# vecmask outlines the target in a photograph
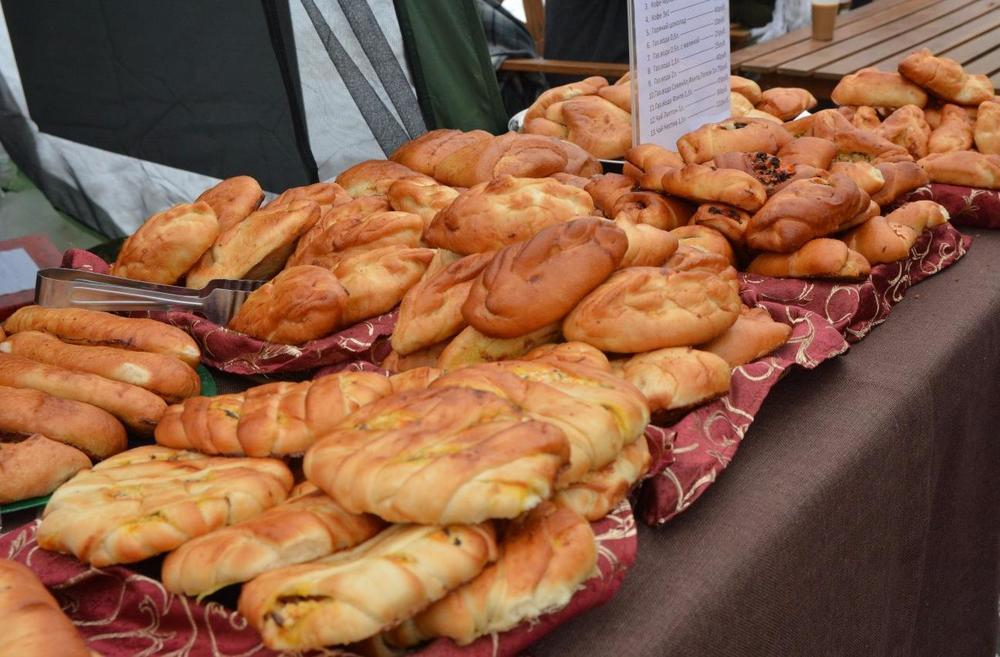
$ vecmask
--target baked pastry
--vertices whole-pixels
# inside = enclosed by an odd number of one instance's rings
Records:
[[[603,172],[603,168],[600,162],[593,156],[581,147],[567,140],[551,137],[540,137],[559,150],[567,159],[562,171],[558,171],[550,175],[558,179],[559,174],[567,174],[579,177],[588,178]],[[527,138],[531,135],[522,135]]]
[[[380,248],[393,246],[404,247],[416,247],[420,244],[425,225],[419,215],[406,212],[387,211],[358,216],[353,216],[329,225],[322,234],[296,250],[288,262],[288,266],[313,265],[336,269],[338,264],[349,258]]]
[[[608,173],[592,177],[583,188],[591,197],[596,208],[607,218],[613,218],[614,214],[613,210],[615,202],[623,195],[636,189],[638,185],[634,179],[624,175],[615,173]]]
[[[743,117],[754,110],[754,105],[746,97],[734,91],[730,93],[730,113],[733,118]]]
[[[928,152],[928,143],[931,136],[931,130],[924,117],[923,111],[915,105],[906,105],[896,110],[884,120],[875,133],[904,148],[916,159],[926,156]]]
[[[661,146],[653,144],[639,144],[626,151],[623,174],[634,179],[638,180],[648,171],[656,167],[677,168],[682,167],[685,163],[684,159],[676,152],[667,150]]]
[[[432,382],[444,374],[444,371],[431,366],[422,366],[392,375],[389,378],[393,393],[398,393],[413,390],[419,390],[427,388]]]
[[[424,367],[436,369],[441,355],[446,347],[450,344],[450,340],[446,339],[405,355],[393,350],[387,355],[380,366],[390,372],[405,372],[415,369]]]
[[[524,361],[540,361],[555,364],[583,365],[606,372],[611,372],[611,365],[604,353],[588,344],[580,342],[566,342],[543,345],[532,350],[518,359]]]
[[[544,116],[551,105],[569,100],[576,97],[596,94],[600,89],[609,86],[607,79],[601,76],[592,76],[583,80],[564,85],[560,85],[549,89],[542,93],[528,109],[524,118],[525,122],[532,119]]]
[[[496,559],[496,540],[492,524],[436,526],[401,525],[390,527],[363,544],[312,563],[290,566],[266,573],[244,586],[239,601],[239,611],[261,635],[265,645],[274,650],[304,650],[361,641],[395,625],[413,615],[480,573],[486,564]]]
[[[1000,155],[1000,101],[994,99],[989,101],[985,101],[979,106],[974,131],[974,138],[977,150],[984,154]]]
[[[556,504],[569,508],[590,521],[595,522],[603,518],[628,497],[633,486],[648,473],[651,461],[647,440],[643,437],[625,446],[615,461],[601,469],[590,472],[579,481],[557,492],[553,499]]]
[[[475,329],[490,337],[513,338],[530,333],[560,320],[588,293],[607,278],[618,267],[628,247],[627,235],[612,222],[597,218],[581,218],[547,227],[530,239],[501,249],[475,280],[462,307],[463,318]]]
[[[750,214],[738,208],[722,204],[707,203],[699,206],[691,220],[691,225],[708,227],[718,232],[732,243],[738,246],[743,246],[745,242],[745,232],[750,219]]]
[[[34,361],[23,357],[0,353],[0,386],[34,389],[55,396],[91,404],[111,413],[139,435],[150,435],[166,408],[166,403],[153,393],[136,386],[115,381],[90,373],[75,371]]]
[[[81,451],[67,444],[55,441],[36,433],[24,440],[11,442],[0,442],[0,505],[49,494],[59,486],[78,472],[91,466],[90,459]]]
[[[193,596],[203,596],[230,585],[249,581],[263,573],[294,564],[309,562],[358,545],[380,532],[386,525],[373,516],[348,513],[313,485],[307,482],[295,489],[289,499],[256,516],[198,537],[184,544],[168,555],[162,566],[162,582],[168,591]]]
[[[423,220],[425,229],[429,225],[437,213],[450,205],[459,194],[457,190],[447,186],[438,184],[434,181],[423,176],[414,176],[395,180],[388,188],[386,196],[393,210],[417,214]]]
[[[620,263],[620,268],[625,268],[637,266],[659,266],[672,256],[678,246],[678,239],[669,232],[647,224],[635,224],[625,219],[614,223],[625,233],[628,244],[628,248]]]
[[[688,347],[673,347],[637,354],[626,360],[611,362],[615,372],[642,392],[646,398],[655,424],[670,424],[692,408],[727,394],[730,386],[730,365],[717,355]]]
[[[763,152],[733,152],[720,154],[714,158],[713,163],[716,168],[742,171],[752,176],[764,185],[768,197],[795,179],[817,175],[819,170],[807,165],[799,167],[784,164],[779,157]]]
[[[286,208],[297,202],[304,201],[310,201],[320,205],[321,215],[334,207],[345,204],[351,200],[351,195],[338,184],[334,182],[319,182],[312,184],[288,189],[264,206],[265,209],[271,209]]]
[[[829,168],[837,152],[836,146],[829,140],[817,137],[804,136],[792,140],[779,150],[777,155],[781,162],[788,164],[799,166],[803,165],[825,170]]]
[[[882,121],[875,109],[869,106],[858,106],[851,119],[852,124],[858,128],[867,130],[876,131],[882,125]]]
[[[264,199],[264,193],[259,184],[255,179],[249,176],[236,176],[224,180],[204,192],[196,199],[195,203],[203,202],[208,204],[215,213],[218,223],[218,230],[220,234],[243,220],[258,208]]]
[[[870,274],[870,265],[863,255],[847,247],[845,243],[839,240],[826,238],[811,239],[793,253],[762,253],[755,258],[747,268],[748,273],[774,277],[815,278],[846,280],[863,280]]]
[[[876,166],[864,161],[849,162],[845,161],[833,162],[829,169],[832,174],[842,174],[853,180],[858,187],[870,196],[875,194],[881,190],[885,183],[884,174]]]
[[[852,217],[846,220],[838,226],[835,232],[839,232],[850,229],[862,224],[871,219],[880,215],[881,211],[880,207],[872,201],[869,201],[868,205],[862,210]]]
[[[182,330],[154,320],[122,317],[109,313],[71,308],[56,309],[37,306],[28,306],[18,310],[5,321],[4,328],[8,334],[33,330],[50,333],[71,344],[102,345],[163,354],[175,357],[194,367],[200,362],[200,350],[194,340]]]
[[[24,331],[11,336],[0,345],[0,353],[7,353],[55,366],[61,366],[75,371],[86,372],[124,383],[141,387],[162,397],[169,402],[176,401],[199,394],[201,387],[199,374],[188,365],[172,356],[100,346],[81,346],[64,343],[54,336],[36,331]]]
[[[186,285],[192,288],[202,288],[214,279],[263,279],[270,278],[283,268],[299,237],[311,228],[320,217],[320,207],[312,201],[295,201],[287,205],[282,205],[275,208],[267,207],[257,211],[221,235],[187,276]]]
[[[868,207],[870,199],[850,178],[841,174],[833,174],[829,179],[815,178],[795,181],[774,195],[761,210],[752,216],[746,231],[746,242],[749,247],[756,250],[787,253],[797,250],[810,240],[832,233],[841,225]]]
[[[949,214],[944,207],[932,201],[918,201],[906,204],[884,217],[877,216],[850,231],[842,238],[849,248],[862,254],[870,264],[887,263],[907,258],[910,250],[925,229],[932,228],[949,220]]]
[[[110,271],[112,275],[148,282],[172,285],[182,278],[212,245],[219,234],[219,225],[214,212],[207,203],[178,205],[149,217],[136,232],[126,239]]]
[[[686,245],[708,253],[712,253],[720,256],[726,260],[728,264],[735,266],[736,261],[733,249],[729,242],[723,234],[713,228],[702,225],[689,225],[674,229],[671,233],[678,238],[679,245]]]
[[[405,178],[428,184],[436,183],[433,178],[416,172],[406,166],[390,160],[368,160],[359,163],[340,173],[335,180],[351,197],[355,197],[387,194],[388,190],[395,181]]]
[[[443,349],[436,364],[439,369],[451,370],[468,365],[493,362],[517,358],[539,346],[557,341],[560,336],[560,325],[556,323],[541,328],[533,332],[513,338],[492,338],[481,333],[471,326],[466,327]]]
[[[923,168],[931,182],[946,183],[988,189],[1000,189],[1000,155],[983,154],[973,151],[955,151],[947,153],[933,153],[917,162]]]
[[[740,76],[730,75],[730,87],[732,92],[738,93],[745,97],[754,105],[760,104],[762,97],[762,93],[758,84],[752,80]]]
[[[338,327],[347,324],[344,320],[349,295],[341,281],[327,268],[309,265],[300,265],[287,268],[270,281],[250,294],[231,320],[227,328],[272,343],[297,345],[332,334]]]
[[[597,95],[606,100],[612,103],[625,112],[631,114],[632,110],[632,91],[629,79],[624,82],[620,81],[610,85],[598,89]]]
[[[754,104],[759,111],[766,112],[786,121],[795,118],[804,111],[814,108],[818,102],[814,96],[806,90],[801,88],[789,88],[775,87],[763,91],[760,102]]]
[[[169,408],[156,428],[155,439],[161,446],[179,449],[193,449],[203,453],[255,457],[300,455],[320,437],[357,409],[391,393],[391,385],[386,377],[368,372],[342,372],[297,383],[277,382],[251,388],[243,392],[209,397],[196,397]]]
[[[948,58],[934,56],[930,49],[924,48],[910,54],[899,62],[898,68],[901,75],[942,99],[958,104],[968,106],[977,105],[995,95],[993,86],[987,75],[968,75],[957,61]]]
[[[961,150],[968,150],[973,149],[975,121],[970,119],[963,108],[952,104],[945,104],[941,110],[941,120],[939,125],[930,135],[927,150],[931,153],[942,153]]]
[[[72,554],[82,561],[96,567],[136,562],[173,549],[195,537],[256,515],[285,499],[293,483],[292,474],[282,462],[271,459],[215,458],[192,452],[181,452],[158,446],[143,446],[117,455],[77,475],[54,493],[47,506],[37,533],[37,542],[43,549]]]
[[[754,361],[771,353],[786,343],[791,335],[792,326],[773,320],[766,309],[759,307],[751,308],[743,306],[735,323],[724,333],[713,340],[698,347],[702,351],[711,353],[721,358],[731,367],[737,367]]]
[[[337,250],[331,245],[332,235],[343,230],[343,225],[355,225],[370,215],[391,210],[389,203],[384,196],[364,196],[334,207],[323,213],[318,221],[299,239],[294,252],[286,264],[287,267],[305,264],[304,260],[314,254],[326,254]]]
[[[55,655],[62,657],[94,657],[70,620],[62,611],[58,603],[29,568],[12,560],[0,559],[0,624],[5,628],[3,654],[7,657],[44,657]]]
[[[882,207],[886,207],[896,200],[906,195],[929,182],[929,177],[922,167],[914,162],[879,163],[875,167],[881,172],[885,181],[881,189],[871,196],[873,201]]]
[[[567,339],[588,343],[604,351],[622,353],[637,353],[666,347],[698,344],[710,340],[725,331],[736,320],[740,305],[738,291],[731,282],[735,280],[735,271],[730,281],[713,272],[703,270],[673,271],[650,267],[632,267],[620,271],[582,300],[563,322],[563,333]]]
[[[723,153],[762,151],[773,155],[791,140],[791,136],[782,126],[766,121],[742,117],[737,119],[731,119],[718,123],[705,125],[680,137],[677,142],[678,151],[687,164],[700,164],[708,161]]]
[[[740,171],[728,169],[715,169],[701,164],[688,164],[681,168],[665,169],[653,190],[666,192],[698,203],[713,202],[729,204],[753,212],[759,209],[764,203],[767,197],[765,186],[749,174]]]
[[[685,225],[689,222],[694,211],[694,206],[690,203],[654,192],[644,191],[635,191],[620,195],[613,205],[611,217],[617,222],[627,222],[635,224],[645,224],[663,230],[668,230]]]
[[[561,172],[550,175],[550,177],[564,184],[570,185],[582,189],[586,189],[586,187],[589,183],[591,179],[574,174]],[[590,177],[593,178],[603,174],[596,174]]]
[[[113,415],[95,406],[74,400],[59,398],[37,390],[0,386],[0,434],[43,434],[48,438],[77,448],[93,459],[104,458],[125,450],[127,439],[124,427]]]
[[[457,253],[468,254],[494,250],[529,238],[548,226],[567,221],[576,216],[594,214],[593,200],[585,191],[550,179],[520,178],[501,176],[488,183],[475,186],[459,195],[449,207],[438,213],[424,234],[425,241],[432,246],[448,249]]]
[[[822,110],[809,116],[785,124],[785,128],[795,137],[805,136],[818,137],[833,142],[837,150],[834,160],[853,161],[861,160],[874,163],[906,161],[913,160],[906,149],[893,143],[871,131],[858,129],[838,110]]]
[[[461,647],[481,636],[504,631],[565,607],[578,589],[595,571],[597,556],[596,542],[591,527],[581,516],[568,508],[546,503],[508,525],[504,533],[496,562],[487,566],[479,575],[388,633],[387,639],[390,644],[407,647],[433,637],[448,637]]]
[[[909,81],[895,71],[889,72],[881,71],[876,68],[864,68],[855,73],[844,76],[832,91],[831,98],[835,104],[842,105],[898,108],[908,105],[913,105],[922,109],[927,103],[927,94],[917,85]]]
[[[334,272],[347,291],[348,295],[342,320],[347,325],[352,325],[364,320],[387,312],[399,304],[405,293],[420,280],[435,254],[434,249],[388,246],[355,255],[342,261],[335,267]]]
[[[578,145],[597,158],[610,159],[619,159],[632,145],[632,115],[610,101],[598,95],[582,95],[571,99],[554,103],[548,106],[543,117],[525,119],[523,132],[541,134],[567,140]]]
[[[403,357],[445,340],[459,333],[466,325],[461,309],[476,278],[496,254],[492,251],[470,255],[460,259],[451,252],[440,249],[422,279],[408,291],[401,300],[399,313],[391,339],[393,350]],[[436,363],[436,358],[430,364]]]

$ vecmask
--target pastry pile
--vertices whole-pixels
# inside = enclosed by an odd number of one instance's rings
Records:
[[[56,309],[31,306],[20,309],[7,319],[0,331],[0,504],[48,494],[74,474],[125,449],[128,432],[138,437],[150,437],[167,408],[167,404],[200,394],[200,379],[194,368],[201,355],[196,343],[183,331],[152,320],[125,318],[106,313],[78,309]]]

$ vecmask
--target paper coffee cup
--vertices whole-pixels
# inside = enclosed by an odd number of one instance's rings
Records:
[[[813,39],[828,41],[832,40],[836,22],[836,18],[839,8],[839,0],[812,0],[812,33]]]

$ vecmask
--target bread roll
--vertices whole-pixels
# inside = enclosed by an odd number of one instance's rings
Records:
[[[60,485],[78,472],[91,467],[91,462],[84,453],[72,446],[55,441],[36,433],[21,442],[0,442],[0,505],[49,494]]]
[[[765,186],[750,175],[743,172],[729,169],[713,169],[707,166],[696,164],[688,164],[683,167],[664,170],[654,189],[699,203],[712,202],[729,204],[750,211],[756,211],[763,205],[767,197]]]
[[[832,161],[837,152],[836,146],[831,141],[817,137],[804,136],[792,140],[779,150],[777,155],[782,162],[789,164],[810,166],[820,169],[829,169]]]
[[[406,371],[391,375],[389,378],[393,393],[404,392],[410,390],[421,390],[426,388],[435,380],[444,374],[444,371],[434,367],[424,366],[411,369]]]
[[[399,304],[405,293],[420,280],[435,254],[434,249],[389,246],[357,254],[340,262],[333,271],[348,293],[342,320],[345,325],[353,325],[364,320],[387,312]]]
[[[713,340],[698,347],[702,351],[711,353],[721,358],[734,368],[754,361],[771,353],[787,342],[792,332],[791,326],[773,320],[767,310],[760,307],[750,308],[743,306],[735,323],[725,332]]]
[[[635,224],[626,220],[614,222],[627,236],[628,248],[620,263],[621,268],[637,266],[660,266],[675,252],[678,246],[678,239],[669,232],[647,224]]]
[[[502,176],[486,184],[475,186],[459,195],[452,204],[437,215],[423,236],[429,245],[465,254],[494,250],[529,238],[548,226],[567,221],[577,216],[594,214],[593,200],[585,191],[550,179],[517,178]]]
[[[674,229],[671,233],[678,238],[679,244],[687,245],[705,252],[718,255],[725,259],[729,264],[735,266],[736,262],[735,255],[732,247],[724,235],[715,229],[701,225],[690,225]]]
[[[313,184],[299,187],[289,188],[269,203],[264,206],[265,209],[274,210],[280,208],[287,208],[296,202],[309,201],[319,204],[321,215],[334,207],[345,204],[351,200],[351,196],[341,186],[334,182],[319,182]]]
[[[107,379],[98,375],[66,369],[7,354],[0,354],[0,386],[34,389],[56,396],[91,404],[109,412],[138,434],[149,436],[166,409],[166,404],[160,397],[139,387]]]
[[[754,110],[754,105],[744,96],[736,92],[730,92],[730,113],[733,118],[743,117]]]
[[[718,123],[705,125],[680,137],[677,142],[678,151],[687,164],[700,164],[708,161],[720,154],[728,152],[744,152],[761,151],[771,154],[777,153],[792,137],[782,126],[766,121],[742,117],[738,119],[731,119]]]
[[[743,246],[745,242],[745,232],[750,219],[750,214],[738,208],[722,204],[708,203],[699,206],[692,218],[691,224],[695,226],[703,226],[713,229],[722,235],[733,244]]]
[[[220,234],[226,231],[246,218],[259,207],[264,198],[264,193],[259,184],[255,179],[249,176],[236,176],[224,180],[204,192],[196,199],[195,203],[203,202],[208,204],[213,210],[218,221],[218,230]]]
[[[82,561],[96,567],[136,562],[173,549],[195,537],[253,516],[284,500],[293,484],[291,472],[280,460],[214,458],[191,452],[180,452],[158,446],[144,446],[122,453],[78,474],[54,493],[46,507],[36,540],[43,549],[72,554]]]
[[[636,189],[637,185],[635,180],[627,176],[615,173],[607,173],[595,177],[587,182],[584,189],[591,197],[595,206],[606,218],[614,218],[613,208],[616,202],[621,196]]]
[[[943,99],[957,104],[969,106],[978,104],[992,97],[994,93],[993,86],[987,75],[968,75],[957,61],[943,57],[937,57],[926,47],[910,54],[900,61],[898,68],[901,75]]]
[[[219,234],[219,224],[211,207],[206,203],[178,205],[149,217],[135,233],[126,239],[110,271],[112,275],[153,283],[173,285],[193,266],[212,245]]]
[[[842,174],[853,180],[858,187],[870,196],[875,194],[881,190],[885,183],[885,178],[880,169],[869,163],[861,161],[851,162],[840,161],[833,163],[830,167],[830,172],[836,174]]]
[[[350,217],[328,226],[322,235],[312,240],[305,246],[297,249],[288,262],[289,266],[312,265],[336,269],[339,264],[347,259],[373,250],[391,246],[404,247],[416,247],[420,244],[424,226],[423,220],[416,214],[394,211],[388,211]]]
[[[933,153],[941,153],[973,149],[975,120],[970,119],[963,108],[952,104],[945,104],[941,111],[941,120],[939,126],[931,133],[928,144],[928,152]]]
[[[631,85],[627,83],[618,83],[600,88],[597,92],[598,96],[612,103],[625,112],[631,114],[632,110],[632,92]]]
[[[980,104],[974,130],[974,138],[977,150],[984,154],[1000,155],[1000,101],[994,99]]]
[[[188,274],[186,281],[189,288],[202,288],[214,279],[266,279],[279,272],[291,254],[299,237],[313,226],[320,217],[320,207],[312,201],[295,201],[288,205],[258,210],[219,236],[215,243]]]
[[[626,360],[611,363],[615,372],[642,392],[646,398],[655,422],[657,417],[673,420],[692,408],[706,402],[724,395],[730,390],[730,365],[717,355],[688,347],[674,347],[637,354]]]
[[[518,359],[524,361],[540,361],[555,364],[583,365],[606,372],[611,372],[610,363],[603,352],[585,343],[579,342],[566,342],[543,345],[532,350]]]
[[[601,174],[603,170],[601,163],[589,153],[579,146],[566,140],[550,137],[544,139],[552,146],[558,149],[567,159],[562,172],[555,172],[549,175],[557,178],[560,173],[586,178]]]
[[[254,517],[195,538],[168,555],[162,566],[162,581],[167,591],[192,596],[203,596],[230,585],[249,581],[263,573],[294,564],[309,562],[355,546],[372,537],[384,528],[384,524],[373,516],[348,513],[313,485],[306,483],[298,494]]]
[[[826,139],[834,143],[837,150],[835,160],[854,161],[861,160],[873,163],[907,161],[913,160],[905,149],[870,131],[858,129],[841,113],[836,110],[822,110],[807,117],[785,124],[786,129],[794,136],[808,136]]]
[[[738,93],[747,98],[751,103],[755,105],[761,102],[762,97],[762,93],[758,84],[752,80],[740,76],[730,75],[730,85],[731,91]]]
[[[386,192],[386,196],[393,210],[417,214],[423,221],[426,230],[437,213],[450,205],[459,194],[457,190],[437,183],[431,179],[421,176],[396,179]]]
[[[777,116],[779,119],[787,121],[795,118],[804,111],[814,108],[818,102],[815,97],[805,89],[799,88],[789,88],[775,87],[763,91],[760,102],[755,104],[758,110]]]
[[[628,247],[627,235],[611,221],[595,218],[581,218],[545,228],[529,240],[501,249],[475,280],[462,309],[463,316],[468,323],[487,336],[499,338],[515,338],[535,331],[560,320],[588,293],[607,278],[618,266]]]
[[[725,278],[708,271],[669,271],[651,267],[632,267],[618,272],[581,301],[563,322],[563,333],[567,339],[588,343],[604,351],[623,353],[637,353],[666,347],[691,345],[708,341],[725,331],[736,319],[740,305],[738,291],[734,285],[735,271]]]
[[[583,177],[575,174],[560,172],[551,175],[550,177],[562,183],[567,184],[585,190],[590,181],[590,178]],[[591,176],[591,178],[601,175],[602,174],[595,174],[595,176]]]
[[[645,173],[655,167],[678,168],[684,166],[684,159],[677,153],[654,144],[640,144],[629,149],[625,154],[625,163],[623,171],[624,175],[637,180]]]
[[[831,94],[831,98],[837,105],[846,105],[897,108],[910,104],[922,109],[927,103],[927,94],[918,86],[907,80],[897,72],[886,72],[873,68],[865,68],[841,78]]]
[[[820,238],[809,241],[795,252],[785,254],[771,253],[762,253],[751,262],[747,269],[749,273],[773,277],[818,278],[848,280],[863,280],[870,274],[870,266],[864,256],[848,248],[844,242],[835,239]]]
[[[874,132],[878,135],[887,139],[891,142],[905,148],[914,158],[918,159],[927,155],[931,130],[924,117],[923,112],[920,108],[914,105],[906,105],[894,111]]]
[[[917,162],[923,168],[931,182],[945,183],[990,189],[1000,189],[1000,155],[983,154],[973,151],[955,151],[947,153],[933,153]]]
[[[852,118],[852,124],[857,128],[874,131],[881,127],[882,121],[874,108],[869,106],[859,106],[854,114]]]
[[[728,169],[742,171],[752,176],[764,185],[766,193],[769,197],[796,179],[812,177],[821,174],[819,170],[807,165],[794,166],[783,163],[777,156],[761,152],[742,153],[734,152],[717,155],[713,162],[718,169]]]
[[[600,89],[609,86],[606,78],[599,76],[592,76],[580,81],[551,88],[542,93],[528,109],[524,116],[525,121],[545,116],[548,109],[551,105],[569,100],[576,97],[596,94]]]
[[[297,345],[332,334],[339,326],[347,325],[345,317],[348,300],[348,292],[335,274],[322,267],[307,265],[288,267],[270,281],[250,294],[231,320],[227,328],[272,343]]]
[[[266,573],[244,586],[239,601],[239,611],[261,635],[265,645],[274,650],[305,650],[360,641],[393,626],[418,612],[481,572],[485,565],[496,558],[495,534],[491,524],[430,527],[407,525],[390,527],[363,544],[313,563],[290,566]]]
[[[654,192],[642,191],[636,191],[624,194],[618,197],[612,209],[612,216],[616,222],[627,222],[635,224],[646,224],[662,230],[669,230],[688,224],[694,212],[694,206],[690,203]]]
[[[385,376],[365,372],[343,372],[299,383],[279,382],[253,387],[244,392],[208,397],[195,397],[168,409],[156,429],[155,437],[158,444],[177,449],[194,449],[202,453],[255,457],[299,455],[342,419],[362,406],[391,393],[391,385]]]
[[[842,238],[849,248],[862,254],[870,264],[894,262],[906,258],[922,232],[928,228],[932,228],[949,220],[948,212],[944,207],[932,201],[918,201],[906,204],[884,217],[875,217],[849,232]]]
[[[440,355],[435,367],[445,370],[452,370],[463,366],[517,358],[539,346],[557,341],[560,335],[559,323],[555,323],[541,328],[533,332],[513,338],[490,338],[469,325],[450,341]]]
[[[92,657],[96,654],[90,651],[70,620],[61,610],[58,603],[29,568],[13,560],[0,559],[0,626],[4,627],[3,648],[5,657],[49,657],[55,655],[62,657]]]
[[[590,472],[578,482],[557,492],[553,499],[556,504],[571,509],[591,522],[595,522],[605,517],[620,503],[627,498],[634,485],[648,472],[652,460],[647,441],[644,437],[625,446],[615,461],[601,469]]]
[[[385,160],[367,160],[353,166],[340,173],[335,180],[351,197],[356,198],[362,196],[385,195],[393,183],[400,179],[407,178],[423,183],[430,184],[435,182],[432,178],[418,173],[403,165],[396,162]]]
[[[0,385],[0,434],[4,433],[29,435],[36,433],[42,434],[51,439],[75,447],[94,459],[106,458],[125,449],[127,439],[124,427],[115,417],[106,411],[86,403],[53,396],[41,391]]]
[[[594,95],[578,97],[550,105],[546,111],[545,118],[561,126],[565,126],[564,134],[556,134],[551,136],[562,138],[578,145],[597,158],[610,159],[620,159],[632,144],[632,115],[604,98]],[[531,133],[532,121],[525,121],[524,132]]]
[[[389,353],[380,365],[390,372],[405,372],[419,368],[432,368],[437,369],[437,365],[444,350],[450,343],[450,339],[442,341],[417,350],[406,355],[402,355],[394,350]]]
[[[24,357],[35,361],[82,372],[86,372],[124,383],[141,387],[162,397],[167,401],[177,401],[200,393],[201,385],[199,374],[188,365],[173,356],[100,346],[81,346],[64,343],[52,335],[35,331],[23,331],[12,336],[0,345],[0,352]]]
[[[337,247],[333,245],[334,236],[343,232],[345,225],[357,225],[364,218],[377,213],[385,212],[391,209],[387,200],[381,196],[364,196],[334,207],[322,214],[320,218],[298,241],[294,253],[290,256],[286,265],[288,267],[304,264],[315,254],[327,254],[336,251]]]
[[[877,163],[876,168],[881,172],[885,181],[880,190],[871,196],[872,200],[882,207],[886,207],[898,199],[904,197],[913,191],[929,182],[929,177],[922,167],[915,162]]]

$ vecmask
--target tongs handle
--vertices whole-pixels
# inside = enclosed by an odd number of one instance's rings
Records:
[[[151,284],[112,276],[78,271],[55,270],[40,271],[36,293],[39,303],[64,307],[76,307],[94,310],[109,311],[202,310],[205,301],[202,291],[175,286]],[[49,289],[48,294],[55,294],[58,298],[42,298],[42,278],[59,279],[58,291]]]

